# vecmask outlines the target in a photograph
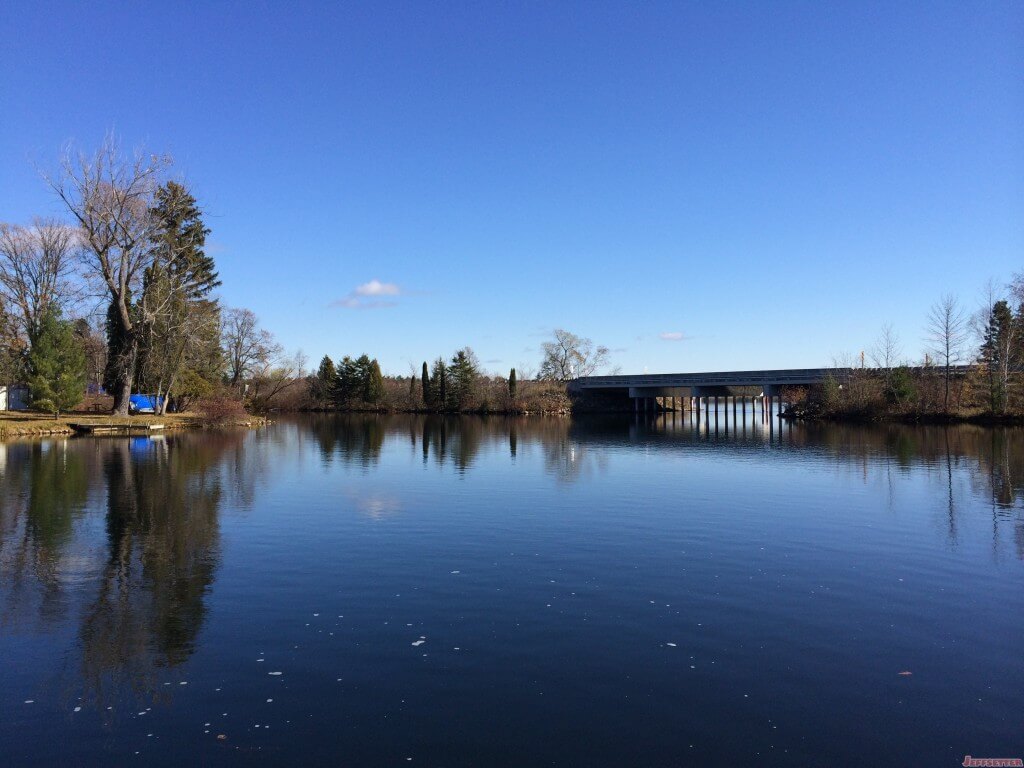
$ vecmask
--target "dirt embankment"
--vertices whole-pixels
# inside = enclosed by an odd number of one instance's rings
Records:
[[[127,425],[140,428],[145,428],[155,424],[162,425],[165,430],[194,429],[218,426],[259,426],[267,422],[263,417],[247,416],[222,424],[214,424],[197,414],[167,414],[162,416],[146,415],[135,415],[127,417],[104,414],[72,412],[56,418],[37,413],[23,412],[2,412],[0,416],[0,440],[25,437],[74,434],[71,424],[96,426]]]

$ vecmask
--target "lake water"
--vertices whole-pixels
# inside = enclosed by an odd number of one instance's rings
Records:
[[[1024,431],[957,428],[767,426],[755,418],[728,433],[682,418],[516,419],[328,416],[284,420],[260,431],[171,434],[150,438],[89,438],[0,444],[0,765],[767,766],[961,765],[964,756],[1024,758]]]

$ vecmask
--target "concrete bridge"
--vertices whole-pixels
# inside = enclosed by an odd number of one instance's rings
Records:
[[[719,398],[723,398],[727,408],[730,401],[735,411],[739,402],[745,408],[748,398],[754,407],[760,404],[762,413],[768,414],[777,408],[780,415],[783,407],[783,390],[788,387],[807,386],[823,383],[829,376],[841,384],[848,379],[852,369],[840,368],[816,368],[720,372],[599,376],[582,377],[570,383],[570,388],[576,391],[627,395],[633,400],[636,412],[658,409],[657,400],[671,401],[671,409],[695,410],[699,414],[703,405],[709,412],[718,410]]]
[[[783,394],[786,388],[812,386],[832,377],[841,387],[856,373],[881,373],[880,369],[825,368],[720,372],[597,376],[582,377],[569,383],[570,389],[577,391],[625,395],[632,399],[637,412],[657,409],[659,398],[670,410],[695,410],[699,416],[703,404],[708,413],[717,413],[721,397],[727,407],[731,403],[735,414],[738,405],[745,408],[748,398],[755,410],[759,404],[763,414],[776,410],[780,416],[783,410]],[[941,375],[944,369],[940,366],[909,367],[914,374]],[[950,366],[954,377],[966,376],[975,365]]]

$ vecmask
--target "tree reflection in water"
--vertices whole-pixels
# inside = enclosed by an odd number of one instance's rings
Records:
[[[390,440],[396,449],[401,442],[425,462],[469,473],[482,452],[506,451],[510,459],[539,449],[548,475],[570,483],[607,470],[610,447],[648,444],[662,451],[705,449],[760,452],[769,447],[782,451],[813,455],[831,462],[838,472],[857,471],[866,483],[875,477],[891,481],[891,474],[923,469],[934,482],[944,485],[943,525],[950,543],[957,543],[957,485],[966,476],[972,493],[991,499],[994,535],[998,536],[997,524],[1012,524],[1015,553],[1024,560],[1024,519],[1020,508],[1024,497],[1024,429],[990,428],[969,425],[945,426],[809,424],[776,426],[771,430],[752,423],[725,433],[671,414],[652,417],[614,416],[573,419],[553,417],[495,417],[420,415],[343,414],[314,416],[298,421],[296,429],[309,429],[317,440],[323,460],[370,468],[380,462]]]
[[[248,509],[269,467],[312,459],[369,472],[395,454],[436,469],[468,474],[483,464],[516,466],[533,461],[555,482],[576,483],[601,475],[623,455],[640,448],[654,456],[694,452],[715,460],[746,454],[759,461],[807,463],[894,488],[907,486],[892,481],[907,473],[942,489],[934,498],[935,531],[953,547],[959,546],[967,515],[983,511],[991,527],[992,557],[1024,558],[1024,430],[953,427],[807,425],[727,436],[693,430],[680,419],[497,417],[323,415],[286,420],[260,433],[209,432],[140,439],[84,439],[5,444],[0,453],[0,628],[72,628],[67,677],[84,678],[87,693],[98,702],[127,689],[152,698],[167,670],[183,664],[195,651],[221,558],[221,509]],[[408,501],[398,486],[385,489],[359,510],[372,517],[388,517]]]
[[[173,435],[151,438],[68,440],[17,446],[15,452],[24,454],[13,472],[5,472],[0,523],[0,572],[5,583],[4,621],[22,621],[33,611],[45,622],[66,621],[68,612],[77,615],[80,673],[88,695],[99,701],[125,686],[140,693],[154,692],[157,671],[184,663],[192,653],[206,613],[205,599],[213,583],[220,558],[219,512],[230,476],[225,460],[239,450],[244,434],[220,432],[200,435]],[[104,511],[105,541],[91,536],[85,512]]]

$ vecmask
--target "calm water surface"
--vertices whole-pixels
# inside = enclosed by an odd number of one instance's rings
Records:
[[[322,417],[282,421],[260,431],[0,444],[0,765],[765,766],[960,765],[965,755],[1024,758],[1024,432],[973,428],[746,427],[716,434],[682,420],[447,419],[418,417]]]

